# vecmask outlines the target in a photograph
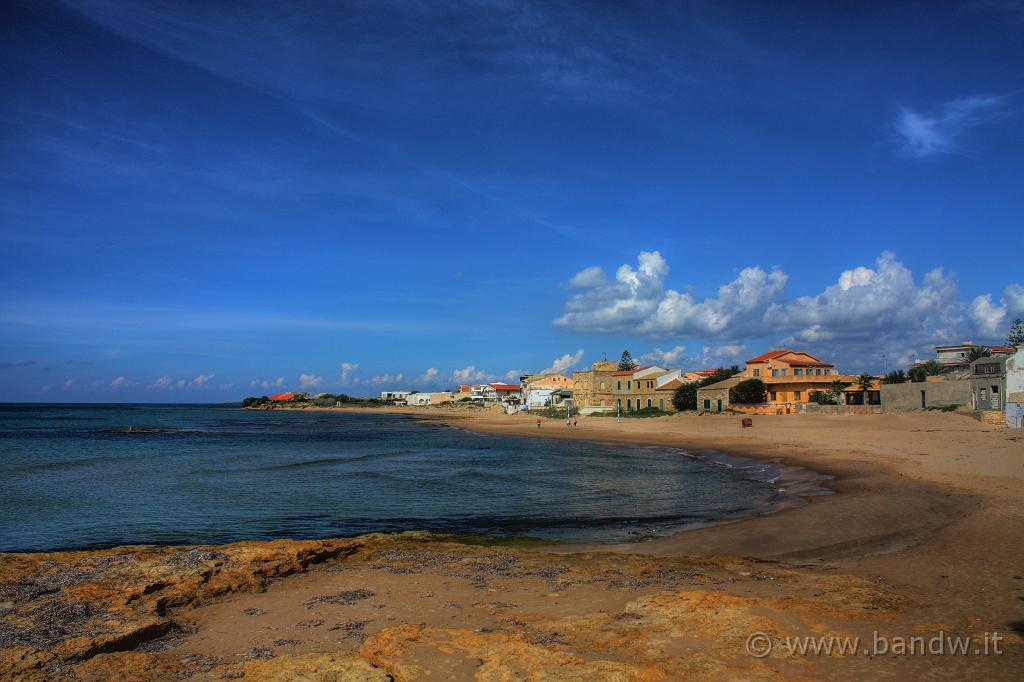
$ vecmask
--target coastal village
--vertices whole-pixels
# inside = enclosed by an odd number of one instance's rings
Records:
[[[446,391],[384,390],[371,402],[402,407],[455,405],[500,406],[507,413],[529,412],[544,416],[655,417],[683,411],[701,414],[790,415],[811,413],[862,414],[916,410],[961,411],[993,426],[1021,428],[1024,421],[1024,342],[1020,321],[1015,322],[1005,346],[987,346],[966,342],[934,346],[934,357],[882,375],[848,373],[810,353],[799,349],[774,349],[748,359],[742,369],[738,365],[689,371],[650,364],[639,366],[625,350],[618,362],[603,360],[570,374],[551,372],[520,375],[518,383],[463,384]],[[261,398],[247,398],[245,407],[302,406],[338,406],[352,399],[332,395],[287,392]]]

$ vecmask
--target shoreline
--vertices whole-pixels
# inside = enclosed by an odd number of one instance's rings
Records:
[[[680,415],[640,420],[581,419],[578,430],[524,415],[432,408],[316,408],[325,411],[396,412],[424,421],[487,434],[570,439],[674,448],[694,457],[709,450],[758,462],[781,462],[785,483],[801,501],[792,508],[630,543],[526,546],[412,532],[341,539],[251,541],[209,546],[133,546],[68,552],[0,554],[0,675],[30,679],[262,679],[337,678],[412,680],[431,674],[448,679],[524,678],[641,679],[798,677],[863,679],[881,676],[1016,679],[1024,665],[1024,437],[956,415],[916,414],[899,415],[754,417],[754,428],[740,429],[737,418]],[[999,632],[1005,650],[997,656],[751,656],[744,644],[755,630],[777,643],[797,635],[888,636],[929,636],[942,632],[976,638]],[[801,470],[834,477],[820,483],[838,494],[806,495],[799,490]]]

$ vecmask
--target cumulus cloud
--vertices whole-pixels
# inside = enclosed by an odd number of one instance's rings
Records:
[[[266,380],[254,379],[250,381],[250,387],[257,388],[279,388],[284,386],[285,382],[284,377],[279,377],[275,380]]]
[[[68,379],[64,382],[63,386],[64,390],[67,390],[73,387],[74,383],[75,383],[73,379]]]
[[[698,301],[692,295],[665,288],[665,281],[669,273],[669,266],[659,252],[640,252],[636,270],[627,264],[620,266],[614,280],[580,287],[583,291],[572,296],[566,304],[565,313],[553,322],[556,326],[583,333],[632,333],[659,338],[690,336],[718,337],[754,331],[762,325],[762,317],[768,306],[780,299],[788,277],[779,270],[764,271],[759,267],[744,268],[734,280],[720,287],[717,296]]]
[[[584,355],[584,349],[579,349],[576,353],[572,354],[567,353],[552,361],[552,365],[548,368],[542,371],[542,373],[559,373],[563,374],[579,365]]]
[[[384,385],[403,382],[405,377],[403,373],[392,374],[390,373],[384,373],[380,375],[373,376],[364,383],[376,385]]]
[[[597,266],[590,266],[576,274],[569,282],[569,286],[575,288],[591,288],[607,283],[607,278],[603,270]]]
[[[340,369],[339,381],[341,385],[348,385],[353,382],[354,374],[359,367],[359,363],[345,362],[341,362]]]
[[[147,386],[147,388],[154,389],[159,389],[171,387],[173,384],[173,380],[170,376],[164,375],[156,380],[152,383]]]
[[[130,382],[123,376],[118,376],[112,381],[110,385],[112,388],[119,389],[127,386]]]
[[[1024,288],[1019,284],[1015,283],[1005,288],[998,304],[993,303],[992,294],[979,295],[970,303],[968,313],[971,320],[977,329],[985,338],[994,339],[1006,334],[1010,324],[1016,318],[1024,317]]]
[[[677,365],[685,358],[686,346],[678,345],[665,352],[657,347],[653,350],[640,356],[642,362],[663,366],[670,367]]]
[[[320,386],[323,382],[323,377],[309,373],[300,373],[299,378],[299,384],[300,388],[312,388]]]
[[[481,370],[477,370],[474,364],[467,367],[453,371],[452,376],[455,382],[460,383],[470,383],[486,381],[493,378],[493,375],[487,373]]]
[[[992,115],[1004,102],[1004,96],[976,95],[950,100],[931,110],[921,111],[905,108],[901,109],[893,126],[900,137],[904,153],[917,158],[935,157],[960,151],[959,140],[967,130],[992,120]]]
[[[193,383],[198,386],[203,386],[210,380],[215,377],[215,373],[211,372],[206,374],[201,374],[193,379]]]
[[[702,355],[691,359],[707,364],[739,362],[746,351],[739,339],[768,338],[772,344],[795,344],[833,356],[877,358],[881,348],[900,357],[909,356],[931,344],[973,338],[990,342],[1004,335],[1011,319],[1024,315],[1024,287],[1016,283],[1006,287],[997,303],[990,294],[977,297],[968,308],[960,299],[956,276],[937,267],[916,280],[911,270],[891,252],[883,252],[872,266],[859,266],[844,271],[820,293],[792,299],[784,294],[789,277],[779,269],[744,268],[735,279],[718,288],[717,295],[700,300],[666,287],[668,265],[658,252],[643,252],[635,269],[627,264],[618,269],[615,280],[585,288],[568,299],[564,313],[553,324],[580,333],[620,333],[658,338],[698,338],[722,342],[705,346]],[[658,348],[640,358],[660,364],[676,364],[686,351],[679,345],[666,352]]]
[[[962,306],[957,297],[958,286],[954,276],[937,267],[925,274],[920,287],[916,284],[912,272],[890,252],[884,252],[876,261],[876,268],[860,267],[842,272],[836,282],[819,294],[773,305],[766,315],[766,319],[776,330],[789,330],[796,342],[877,343],[883,341],[906,341],[917,344],[946,340],[962,334]]]

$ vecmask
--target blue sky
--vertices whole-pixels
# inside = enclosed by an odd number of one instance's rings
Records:
[[[424,388],[553,368],[568,370],[629,348],[635,356],[688,369],[736,362],[781,344],[811,350],[851,372],[898,367],[942,341],[1003,341],[1011,319],[1024,314],[1020,248],[1024,177],[1024,6],[1014,2],[926,3],[540,3],[495,1],[474,3],[180,3],[5,2],[0,37],[2,68],[0,183],[0,400],[217,401],[288,388],[370,394],[384,388]]]

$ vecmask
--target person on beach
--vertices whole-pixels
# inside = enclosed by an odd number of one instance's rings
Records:
[[[537,426],[539,430],[541,428],[542,420],[540,419],[537,420]]]
[[[574,429],[575,428],[578,426],[578,418],[574,416],[572,425]]]

